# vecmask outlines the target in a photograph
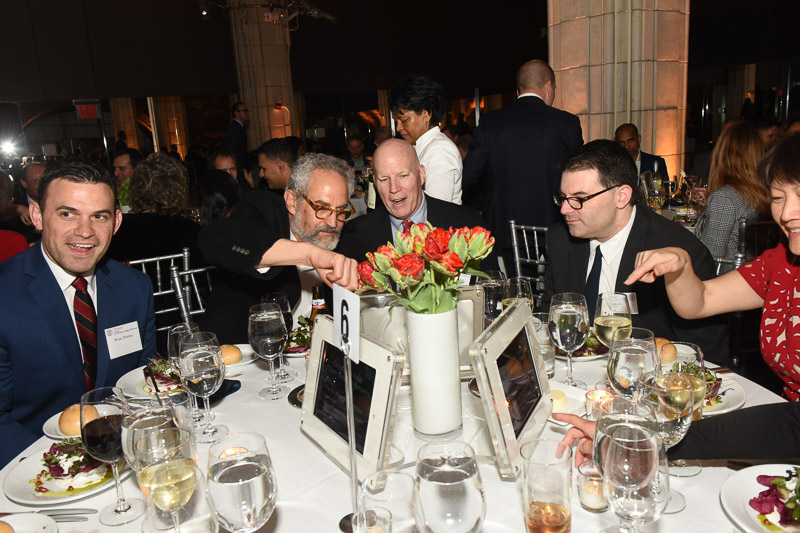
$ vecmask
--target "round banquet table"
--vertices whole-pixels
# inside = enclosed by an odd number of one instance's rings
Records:
[[[256,395],[266,382],[267,365],[258,360],[236,378],[241,381],[242,389],[218,402],[214,407],[217,422],[227,425],[231,432],[254,431],[265,436],[274,467],[278,486],[278,503],[273,516],[260,532],[312,533],[337,531],[340,518],[351,511],[350,478],[323,454],[300,430],[301,411],[286,400],[267,401]],[[469,442],[479,455],[480,471],[484,485],[487,509],[483,532],[525,532],[521,479],[514,482],[502,482],[489,456],[493,454],[481,404],[463,382],[464,430],[460,439]],[[719,493],[724,481],[735,472],[724,466],[705,467],[699,476],[688,478],[670,477],[671,485],[686,496],[686,509],[678,514],[662,516],[660,520],[643,528],[647,532],[702,531],[737,531],[720,506]],[[393,443],[405,454],[404,465],[412,473],[416,452],[423,443],[414,437],[408,400],[401,397]],[[585,511],[579,504],[577,490],[573,485],[572,532],[597,532],[618,521],[611,510],[596,515]],[[89,515],[89,522],[60,523],[60,532],[92,533],[100,531],[140,532],[143,518],[126,525],[113,528],[98,524],[96,515]],[[746,406],[779,402],[783,399],[760,386],[736,374],[729,374],[724,377],[735,379],[744,387],[747,395]],[[575,377],[591,385],[605,377],[604,359],[573,363]],[[116,500],[113,488],[79,501],[57,506],[102,508]],[[51,439],[43,436],[0,472],[0,484],[20,459],[50,446]],[[29,512],[37,509],[14,504],[3,494],[0,498],[0,512]],[[567,428],[548,421],[542,436],[560,440]],[[122,483],[126,497],[142,497],[133,475]],[[201,468],[206,468],[208,445],[197,445]],[[555,380],[563,380],[565,373],[565,363],[557,360]],[[291,359],[291,365],[304,375],[303,359]],[[295,381],[290,387],[298,386],[303,382]]]

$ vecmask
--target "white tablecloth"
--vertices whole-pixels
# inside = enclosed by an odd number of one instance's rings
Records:
[[[256,394],[264,386],[267,373],[265,364],[260,361],[248,367],[238,379],[242,382],[242,389],[215,405],[216,422],[226,424],[232,432],[255,431],[265,436],[274,465],[278,487],[278,504],[274,514],[262,532],[302,533],[337,532],[340,518],[351,511],[349,476],[337,468],[299,429],[300,410],[289,405],[286,400],[262,401]],[[687,506],[681,513],[663,516],[658,522],[645,528],[649,532],[737,531],[725,515],[719,502],[719,491],[723,483],[734,471],[724,467],[705,468],[699,476],[688,478],[671,477],[672,486],[686,496]],[[525,532],[521,482],[501,482],[493,463],[482,462],[480,471],[485,487],[487,510],[483,532]],[[487,456],[492,453],[480,403],[464,387],[464,431],[461,439],[469,442],[479,455]],[[574,492],[572,532],[596,532],[618,521],[612,511],[594,515],[582,509]],[[421,443],[413,437],[410,410],[400,407],[394,441],[404,451],[406,464],[412,462]],[[87,523],[60,523],[60,532],[93,533],[100,531],[141,532],[142,518],[122,527],[110,528],[99,524],[93,514]],[[605,377],[604,360],[574,363],[574,375],[591,386]],[[745,379],[734,375],[747,391],[747,406],[783,401],[780,397]],[[115,501],[114,489],[61,507],[103,507]],[[1,494],[0,512],[25,512],[33,509],[12,503]],[[51,440],[45,436],[19,455],[26,457],[49,447]],[[566,429],[549,422],[542,436],[559,440]],[[132,475],[123,483],[126,497],[142,497]],[[205,468],[208,445],[198,445],[201,467]],[[565,364],[557,360],[555,380],[564,379]],[[16,464],[16,459],[0,472],[0,484]],[[292,366],[303,373],[302,360],[291,359]],[[289,385],[293,388],[302,383],[298,381]]]

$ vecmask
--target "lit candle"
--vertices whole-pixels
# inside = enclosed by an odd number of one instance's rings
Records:
[[[579,499],[582,507],[592,512],[601,512],[606,510],[608,506],[603,491],[603,482],[602,477],[594,465],[593,461],[586,461],[578,467],[578,485]]]
[[[585,408],[587,417],[592,420],[596,420],[606,404],[612,400],[613,396],[609,391],[595,389],[597,390],[592,390],[586,393],[585,398]]]

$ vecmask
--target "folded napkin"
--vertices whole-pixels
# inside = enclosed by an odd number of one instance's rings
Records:
[[[227,396],[236,392],[241,388],[241,382],[237,380],[233,380],[225,379],[219,389],[215,393],[211,395],[210,400],[212,406]],[[204,408],[204,399],[198,397],[197,399],[199,408]]]

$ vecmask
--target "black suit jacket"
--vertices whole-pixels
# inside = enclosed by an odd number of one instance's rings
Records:
[[[653,171],[655,166],[654,163],[658,161],[658,171],[664,180],[668,180],[670,175],[667,168],[665,161],[662,157],[650,154],[640,151],[640,173],[647,171]]]
[[[723,316],[694,320],[683,319],[673,310],[666,293],[664,281],[660,276],[653,284],[637,282],[630,286],[624,285],[624,281],[634,269],[637,252],[673,246],[686,250],[690,255],[695,273],[703,280],[715,277],[715,263],[708,249],[691,233],[681,226],[665,218],[643,205],[639,205],[636,210],[634,222],[622,255],[615,288],[617,292],[636,292],[639,314],[632,317],[634,326],[650,329],[658,336],[672,340],[692,342],[700,346],[707,360],[720,364],[727,364],[728,351],[726,339],[727,327]],[[561,222],[547,229],[547,247],[549,262],[546,273],[544,301],[546,306],[554,293],[567,292],[584,293],[590,251],[588,239],[572,238],[565,223]]]
[[[508,221],[513,219],[522,224],[548,226],[560,219],[559,211],[551,196],[559,190],[561,177],[560,162],[573,150],[583,144],[580,122],[575,115],[546,105],[540,98],[529,96],[517,100],[513,105],[486,115],[475,132],[468,155],[464,162],[463,183],[464,188],[477,186],[485,170],[487,181],[487,209],[484,215],[487,225],[496,237],[499,247],[506,249],[512,247]]]
[[[247,137],[245,129],[238,121],[232,120],[225,135],[225,147],[235,155],[237,164],[240,169],[243,169],[246,163],[246,158],[248,151]]]
[[[286,293],[293,306],[299,300],[301,290],[299,275],[295,266],[271,267],[264,275],[254,269],[264,254],[278,239],[290,239],[289,217],[283,199],[269,191],[254,190],[244,196],[235,206],[230,217],[212,221],[199,233],[198,242],[206,262],[220,267],[214,274],[214,283],[207,312],[198,319],[202,328],[216,332],[221,343],[247,343],[248,308],[259,303],[262,295],[268,292],[280,291]]]
[[[380,246],[394,241],[389,214],[385,206],[381,205],[374,210],[345,224],[339,245],[336,251],[360,262],[366,259],[365,254],[369,252],[373,252]],[[441,200],[426,195],[428,221],[435,227],[447,228],[451,227],[478,226],[483,224],[479,213],[470,208]],[[494,252],[482,261],[481,268],[486,269],[497,269],[497,261]]]

